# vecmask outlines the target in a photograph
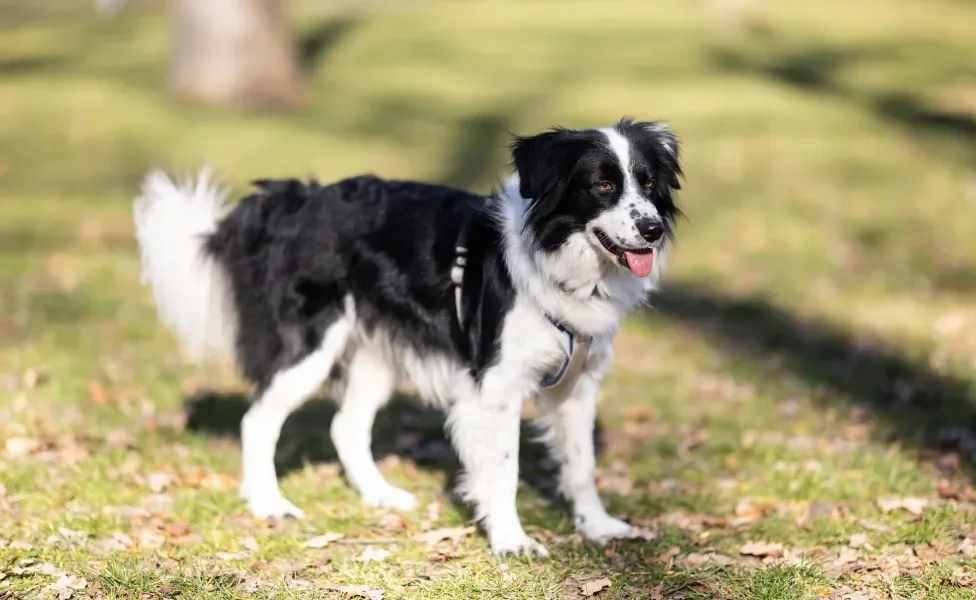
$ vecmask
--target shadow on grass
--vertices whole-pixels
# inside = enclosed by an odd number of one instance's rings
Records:
[[[761,45],[763,51],[756,53],[733,49],[723,48],[712,50],[713,63],[728,71],[757,75],[792,87],[814,93],[829,95],[860,106],[885,121],[912,135],[922,138],[935,153],[970,166],[976,165],[976,119],[971,115],[926,105],[921,99],[901,93],[857,89],[843,82],[840,76],[841,70],[870,61],[894,62],[903,60],[906,46],[811,47],[800,51],[775,48],[780,45],[779,36],[775,31],[753,32],[753,41]]]
[[[388,456],[396,456],[411,461],[421,469],[443,473],[446,477],[445,489],[459,507],[469,510],[452,494],[460,469],[460,462],[445,434],[445,413],[424,406],[414,397],[398,394],[376,417],[372,439],[373,456],[378,461]],[[283,427],[276,452],[276,466],[279,478],[308,464],[335,463],[339,460],[330,436],[330,425],[337,411],[336,403],[325,397],[316,397],[292,414]],[[241,420],[250,406],[249,397],[204,390],[187,399],[184,405],[188,430],[198,434],[239,439]],[[520,479],[549,501],[558,502],[555,487],[557,468],[555,462],[549,459],[546,447],[535,440],[538,432],[531,422],[523,420],[520,440]],[[602,452],[602,427],[598,420],[595,433],[597,452]]]
[[[343,15],[326,20],[311,28],[301,36],[298,42],[298,57],[301,68],[306,72],[311,72],[316,70],[321,62],[328,53],[336,48],[339,42],[353,32],[362,20],[360,16]]]
[[[913,444],[923,452],[933,449],[958,451],[970,464],[976,459],[976,392],[972,382],[936,372],[926,363],[908,357],[898,350],[881,342],[861,338],[826,321],[794,315],[761,296],[731,296],[697,282],[671,282],[653,299],[652,308],[643,315],[649,322],[674,321],[711,339],[731,356],[758,362],[774,360],[778,371],[798,378],[809,386],[827,391],[827,399],[845,401],[865,408],[894,426],[896,439]]]

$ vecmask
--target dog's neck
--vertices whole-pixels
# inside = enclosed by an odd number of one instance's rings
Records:
[[[520,195],[518,175],[512,175],[492,201],[492,209],[503,234],[505,261],[517,293],[525,296],[546,315],[584,334],[595,336],[612,334],[626,314],[644,301],[648,293],[655,287],[660,273],[657,259],[653,274],[645,279],[640,279],[610,263],[598,254],[583,232],[572,233],[563,246],[555,252],[539,251],[529,229],[524,226],[530,201]]]

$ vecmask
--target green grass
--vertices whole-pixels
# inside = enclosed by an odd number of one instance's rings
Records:
[[[309,1],[293,4],[298,36],[331,40],[310,63],[313,93],[307,106],[290,115],[254,114],[171,103],[162,93],[168,22],[154,4],[138,4],[118,20],[99,20],[65,2],[38,3],[57,12],[0,9],[0,359],[0,598],[35,598],[59,589],[78,598],[342,598],[341,585],[384,590],[386,598],[574,598],[579,584],[606,576],[612,583],[599,598],[972,598],[976,560],[958,549],[976,534],[972,486],[976,415],[976,68],[975,7],[959,0],[768,2],[738,9],[733,2],[512,2],[394,3],[328,12]],[[630,319],[617,341],[618,361],[601,397],[601,487],[611,509],[655,531],[657,538],[598,547],[575,540],[567,516],[529,484],[518,496],[525,527],[553,550],[553,559],[494,561],[479,533],[430,549],[411,539],[426,528],[464,526],[472,515],[446,492],[455,464],[444,450],[440,417],[398,402],[377,424],[380,454],[405,447],[414,454],[382,460],[385,474],[418,494],[424,508],[399,523],[382,511],[363,509],[338,474],[328,436],[329,403],[313,402],[287,427],[280,450],[284,492],[309,514],[304,522],[258,523],[245,516],[233,486],[240,470],[235,432],[247,390],[231,374],[187,365],[155,318],[149,294],[139,283],[129,204],[143,174],[153,165],[187,173],[206,161],[239,192],[253,176],[314,175],[326,180],[367,171],[488,190],[504,170],[508,132],[527,134],[551,125],[600,126],[626,115],[667,120],[683,142],[687,181],[680,200],[687,214],[665,287],[651,309]],[[739,554],[749,541],[780,544],[783,555],[760,559]],[[332,530],[358,541],[309,550],[304,540]],[[923,498],[923,510],[881,512],[878,499]],[[527,443],[525,467],[532,484],[547,482]],[[380,563],[356,561],[366,547],[390,552]],[[731,560],[705,562],[712,551]]]

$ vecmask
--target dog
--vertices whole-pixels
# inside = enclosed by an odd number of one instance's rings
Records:
[[[673,243],[678,209],[675,196],[682,178],[677,137],[663,124],[624,119],[603,129],[553,129],[512,140],[513,171],[495,192],[485,196],[439,185],[361,175],[326,185],[293,179],[255,180],[255,191],[225,212],[226,193],[204,172],[181,183],[156,170],[147,175],[133,209],[144,283],[152,287],[160,320],[175,332],[191,358],[229,357],[256,387],[257,398],[242,420],[242,498],[255,517],[303,517],[303,512],[283,496],[277,482],[273,455],[284,420],[335,373],[340,407],[329,430],[345,475],[366,505],[410,511],[418,505],[414,495],[387,482],[370,454],[373,418],[405,377],[412,382],[420,398],[447,411],[446,427],[464,468],[459,490],[472,505],[495,555],[547,554],[545,547],[525,533],[516,508],[520,419],[522,404],[535,397],[543,439],[559,465],[560,491],[570,504],[576,529],[586,538],[600,543],[634,534],[631,525],[608,514],[597,492],[593,435],[598,389],[613,360],[613,338],[624,316],[643,303],[658,281]]]

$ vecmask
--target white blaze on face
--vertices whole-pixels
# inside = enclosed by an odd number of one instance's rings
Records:
[[[588,225],[588,230],[600,229],[616,244],[625,248],[645,248],[649,245],[641,235],[636,225],[637,221],[645,218],[660,219],[660,215],[653,203],[642,194],[634,173],[631,154],[632,148],[630,141],[613,127],[599,130],[608,138],[609,146],[618,160],[623,176],[623,189],[616,205],[599,216]],[[635,255],[631,257],[628,252],[627,261],[652,261],[653,257]],[[634,264],[631,268],[637,267],[635,273],[643,270],[644,265]],[[651,266],[649,262],[646,266],[649,272]]]

